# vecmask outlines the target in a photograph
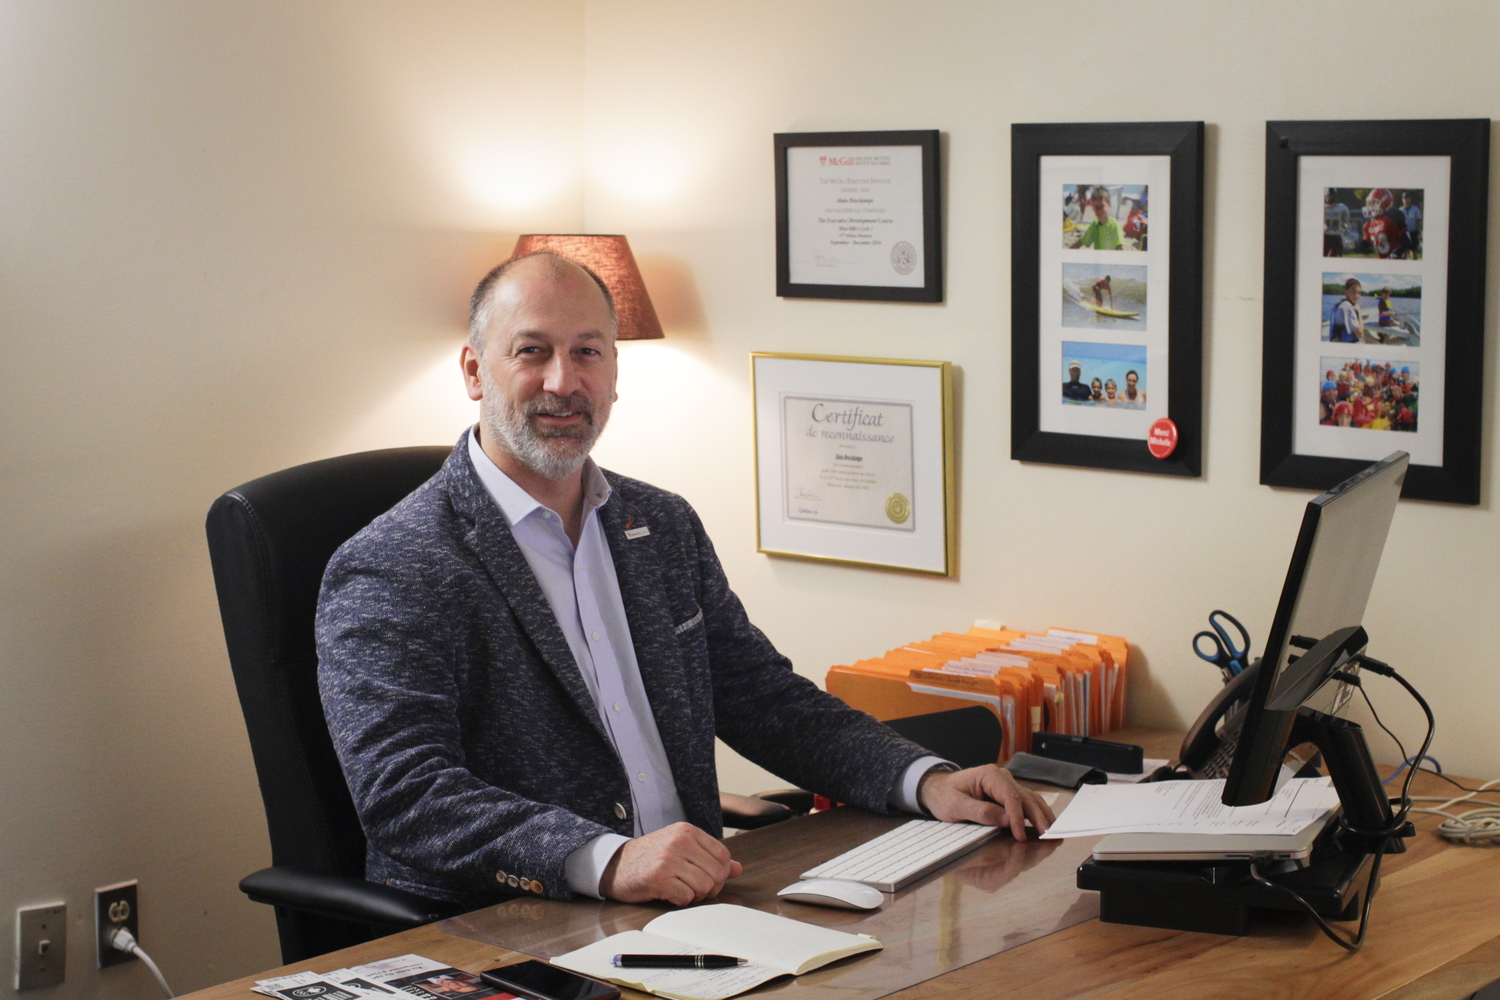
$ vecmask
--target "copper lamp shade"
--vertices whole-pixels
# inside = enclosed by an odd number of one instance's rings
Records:
[[[531,234],[521,236],[512,252],[512,258],[545,250],[585,266],[597,274],[610,290],[616,305],[619,340],[659,339],[665,336],[625,236],[624,235]]]

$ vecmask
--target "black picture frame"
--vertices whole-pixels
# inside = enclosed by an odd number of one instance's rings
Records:
[[[774,134],[776,207],[777,293],[779,297],[935,303],[943,302],[943,246],[941,228],[939,130],[901,130],[797,133]],[[896,287],[873,285],[794,283],[791,278],[787,151],[796,147],[853,147],[858,146],[915,146],[921,149],[922,249],[923,281],[922,286]]]
[[[1450,158],[1446,299],[1445,386],[1442,413],[1442,465],[1410,464],[1401,497],[1472,505],[1480,503],[1483,387],[1451,392],[1453,373],[1465,372],[1483,380],[1484,317],[1488,205],[1490,123],[1488,119],[1427,120],[1277,121],[1267,122],[1262,415],[1260,482],[1264,485],[1325,491],[1369,465],[1371,460],[1295,453],[1294,439],[1295,366],[1298,337],[1297,297],[1299,213],[1298,188],[1301,156],[1445,156]],[[1459,225],[1460,205],[1466,217],[1484,220],[1477,228]],[[1391,434],[1390,450],[1403,449],[1404,434]]]
[[[1202,305],[1204,122],[1164,122],[1160,123],[1020,124],[1012,125],[1012,337],[1011,458],[1015,460],[1190,477],[1201,475],[1202,435]],[[1039,380],[1041,259],[1042,224],[1041,160],[1046,156],[1095,156],[1166,156],[1170,157],[1171,225],[1168,235],[1170,288],[1168,307],[1168,417],[1177,425],[1177,448],[1165,459],[1152,456],[1144,435],[1137,439],[1041,430],[1042,385]]]

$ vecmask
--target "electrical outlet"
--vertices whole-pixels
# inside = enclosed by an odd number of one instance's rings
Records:
[[[24,990],[61,984],[65,977],[67,942],[67,913],[65,904],[58,903],[42,906],[17,909],[17,924],[16,990]]]
[[[133,954],[115,949],[110,942],[116,928],[126,927],[138,943],[140,939],[138,917],[137,880],[131,880],[113,885],[95,889],[96,942],[98,965],[100,969],[136,959]]]

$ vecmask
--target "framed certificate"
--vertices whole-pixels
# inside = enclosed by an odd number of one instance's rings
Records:
[[[951,367],[950,363],[787,354],[755,353],[751,355],[755,419],[758,552],[951,576],[956,570]]]
[[[777,258],[777,296],[788,297],[937,302],[943,301],[937,130],[915,131],[784,133],[775,135]]]
[[[1481,498],[1481,432],[1486,368],[1483,363],[1490,121],[1474,120],[1268,122],[1267,127],[1261,484],[1320,490],[1328,489],[1375,460],[1400,449],[1412,457],[1402,497],[1477,505]]]
[[[1204,123],[1016,124],[1012,126],[1012,458],[1016,460],[1194,477],[1201,469],[1203,171]]]

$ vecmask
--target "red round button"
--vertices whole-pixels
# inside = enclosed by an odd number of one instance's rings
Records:
[[[1157,420],[1153,423],[1149,431],[1147,441],[1149,452],[1158,459],[1164,459],[1170,456],[1176,449],[1178,442],[1178,430],[1174,422],[1169,418],[1164,417]]]

